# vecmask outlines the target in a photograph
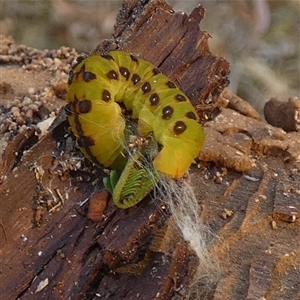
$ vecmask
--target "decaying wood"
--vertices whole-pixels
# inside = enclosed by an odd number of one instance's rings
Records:
[[[274,98],[271,98],[266,104],[264,108],[264,114],[266,119],[268,123],[274,126],[282,128],[287,132],[296,131],[300,131],[300,99],[296,97],[292,97],[286,102],[284,102]]]
[[[135,207],[125,210],[118,209],[109,201],[96,202],[102,183],[103,172],[85,160],[77,149],[68,131],[68,123],[63,121],[21,156],[15,156],[15,152],[22,153],[23,146],[31,144],[36,131],[17,136],[4,153],[0,193],[1,197],[0,240],[1,251],[0,272],[0,299],[186,299],[196,266],[200,263],[187,244],[174,232],[167,206],[148,197]],[[240,113],[228,108],[219,108],[219,114],[205,123],[206,143],[199,156],[199,165],[192,168],[191,179],[196,194],[203,207],[201,217],[218,237],[210,248],[212,259],[219,259],[221,269],[220,280],[211,290],[199,289],[197,298],[202,300],[205,294],[209,299],[299,299],[300,257],[299,243],[300,185],[300,132],[287,133],[260,121],[242,100],[230,95],[228,91],[218,99],[234,99],[231,103],[239,102],[238,107],[247,107]],[[147,1],[129,0],[124,2],[118,18],[114,38],[99,45],[96,50],[114,47],[120,47],[152,62],[173,79],[188,95],[201,112],[209,106],[211,110],[218,104],[217,97],[226,85],[229,66],[225,59],[210,54],[207,43],[209,35],[199,30],[199,23],[204,15],[204,8],[200,5],[188,16],[182,13],[176,13],[163,1]],[[49,70],[30,67],[16,68],[20,61],[17,57],[9,58],[9,53],[2,53],[2,63],[12,63],[17,71],[47,79],[50,86],[57,86],[57,82],[50,82]],[[12,70],[7,65],[3,70],[5,82],[14,86],[9,95],[17,94],[19,78],[5,77]],[[94,223],[88,219],[94,211],[98,223]],[[103,217],[98,219],[99,209],[105,212]],[[94,206],[88,208],[90,198]]]

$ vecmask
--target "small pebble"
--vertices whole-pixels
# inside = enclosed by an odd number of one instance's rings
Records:
[[[31,95],[35,93],[35,88],[31,87],[28,88],[28,93]]]
[[[14,117],[19,117],[20,115],[20,108],[15,106],[11,108],[11,112]]]

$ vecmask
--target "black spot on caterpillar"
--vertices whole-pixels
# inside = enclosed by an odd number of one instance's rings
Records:
[[[122,114],[121,104],[131,112],[133,118],[138,120],[138,135],[147,137],[152,133],[157,143],[161,145],[161,149],[154,158],[153,165],[157,171],[175,178],[182,177],[201,148],[204,140],[204,135],[202,127],[198,122],[199,118],[194,108],[185,94],[167,77],[149,62],[122,51],[113,51],[101,55],[93,54],[80,60],[70,74],[68,82],[69,86],[66,109],[69,122],[83,153],[95,163],[114,169],[122,169],[125,159],[122,152],[126,144],[125,127],[125,120]]]

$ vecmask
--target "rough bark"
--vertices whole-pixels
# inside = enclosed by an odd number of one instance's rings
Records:
[[[211,256],[221,261],[220,280],[212,290],[199,290],[198,300],[205,295],[210,299],[299,299],[300,258],[299,243],[300,185],[300,132],[287,133],[262,122],[251,109],[239,99],[244,109],[235,112],[237,97],[226,90],[219,95],[228,82],[229,65],[226,60],[210,53],[207,44],[209,35],[199,29],[199,23],[204,15],[204,8],[200,5],[188,16],[182,13],[176,13],[163,1],[145,1],[129,0],[124,2],[119,14],[113,40],[101,43],[95,51],[116,47],[131,52],[153,63],[174,80],[191,99],[203,117],[209,113],[211,119],[205,123],[206,143],[199,155],[199,165],[192,168],[191,180],[202,208],[201,217],[218,237],[210,248]],[[111,201],[99,200],[100,212],[105,211],[97,224],[88,219],[89,200],[93,201],[101,191],[103,172],[85,160],[75,146],[66,121],[61,121],[40,139],[37,130],[32,128],[15,137],[3,154],[0,191],[1,198],[0,249],[0,299],[186,299],[199,260],[174,229],[166,206],[148,197],[135,207],[125,210],[117,209]],[[24,85],[37,87],[43,81],[53,93],[44,106],[61,105],[54,95],[63,97],[64,84],[58,85],[67,76],[58,76],[59,80],[52,80],[58,70],[37,62],[41,56],[43,62],[48,54],[16,45],[2,37],[1,61],[3,74],[1,86],[3,105],[16,96],[22,97],[28,93]],[[59,50],[50,54],[62,62],[65,75],[74,54],[62,55]],[[233,104],[216,108],[221,101]],[[212,101],[207,103],[209,94]],[[20,52],[26,53],[20,58]]]

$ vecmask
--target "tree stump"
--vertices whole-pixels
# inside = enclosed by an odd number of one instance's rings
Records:
[[[38,123],[51,111],[64,105],[67,73],[76,56],[75,50],[64,48],[54,51],[42,51],[15,44],[11,38],[1,36],[1,77],[2,131],[20,133],[6,146],[7,135],[2,135],[1,147],[6,148],[3,154],[1,173],[0,288],[0,299],[187,299],[195,270],[201,262],[185,241],[178,234],[166,205],[148,197],[135,207],[126,210],[118,209],[102,194],[102,180],[104,172],[84,159],[75,144],[66,121],[62,118],[46,132],[36,126],[22,127],[22,115],[25,125],[31,121]],[[200,286],[194,299],[300,299],[300,252],[299,248],[300,180],[300,133],[284,131],[262,122],[256,112],[242,100],[225,88],[228,83],[229,65],[226,60],[209,52],[208,43],[209,34],[198,29],[206,9],[197,6],[189,16],[180,12],[176,13],[163,1],[126,0],[118,16],[113,39],[99,44],[95,51],[117,48],[130,52],[151,62],[178,84],[197,108],[202,119],[209,119],[205,123],[206,142],[199,155],[198,166],[191,167],[191,181],[202,208],[200,216],[210,227],[216,238],[209,248],[211,259],[220,261],[219,281],[213,286]],[[25,106],[29,93],[42,101],[35,107]],[[16,114],[12,112],[12,107],[20,107]]]

